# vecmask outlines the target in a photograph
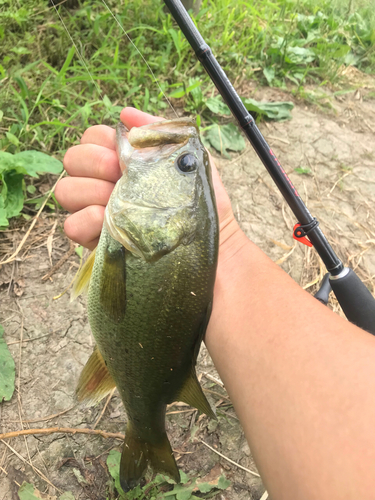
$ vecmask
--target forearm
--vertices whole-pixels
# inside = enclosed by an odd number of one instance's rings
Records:
[[[230,395],[243,427],[259,470],[273,500],[347,499],[368,498],[375,490],[375,361],[375,339],[337,316],[302,289],[241,233],[237,233],[234,247],[239,249],[234,257],[228,258],[228,252],[222,252],[218,270],[213,313],[206,336],[207,347]]]

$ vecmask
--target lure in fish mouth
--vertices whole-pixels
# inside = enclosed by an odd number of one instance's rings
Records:
[[[97,249],[90,256],[77,279],[73,293],[77,297],[89,283],[88,302],[88,317],[97,345],[81,375],[77,390],[78,400],[94,403],[102,398],[116,385],[128,415],[126,433],[120,468],[120,480],[124,492],[134,488],[144,475],[149,464],[155,472],[164,472],[179,483],[179,473],[165,429],[165,407],[175,401],[182,401],[215,418],[214,414],[197,380],[195,369],[197,357],[211,313],[218,252],[218,221],[209,160],[194,123],[186,118],[155,123],[128,131],[121,123],[117,128],[117,148],[122,174],[114,189],[106,208],[104,224]]]

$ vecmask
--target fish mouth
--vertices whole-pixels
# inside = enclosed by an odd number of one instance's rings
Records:
[[[149,147],[155,147],[170,144],[178,144],[180,145],[187,142],[191,137],[197,134],[197,127],[191,119],[185,118],[179,118],[177,119],[160,121],[139,127],[133,127],[129,133],[128,139],[131,146],[138,149]]]
[[[180,118],[172,120],[165,120],[146,125],[139,127],[134,127],[129,131],[121,121],[116,128],[116,147],[120,163],[121,171],[125,171],[131,160],[152,163],[156,162],[171,155],[182,146],[188,143],[189,139],[199,136],[197,126],[191,119],[185,118]]]

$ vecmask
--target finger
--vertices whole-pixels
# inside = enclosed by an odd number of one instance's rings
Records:
[[[95,125],[88,128],[84,133],[81,139],[81,144],[94,144],[116,150],[116,133],[115,129],[105,125]]]
[[[70,212],[76,212],[90,205],[101,205],[105,207],[109,199],[111,193],[114,187],[114,183],[98,179],[75,177],[68,177],[60,180],[56,187],[55,192],[56,199],[64,208]]]
[[[154,123],[158,121],[163,121],[165,118],[154,116],[131,107],[126,107],[121,111],[120,118],[121,120],[128,129],[130,129],[133,127],[137,127],[148,124]]]
[[[82,144],[80,145],[71,147],[66,153],[63,161],[64,167],[70,176],[79,177],[89,177],[108,181],[115,182],[122,176],[116,151],[105,147],[94,144]]]
[[[103,224],[105,207],[96,205],[91,205],[69,216],[66,220],[64,226],[64,231],[69,238],[82,245],[92,250],[96,247]]]

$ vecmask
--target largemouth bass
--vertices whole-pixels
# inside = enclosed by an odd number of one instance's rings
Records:
[[[88,300],[88,317],[97,345],[81,375],[77,390],[78,399],[94,403],[102,398],[116,385],[126,409],[128,419],[120,467],[120,481],[124,492],[134,488],[144,475],[149,464],[155,472],[166,473],[179,483],[179,473],[165,429],[165,407],[175,401],[183,401],[212,417],[216,417],[198,383],[195,368],[198,353],[210,317],[218,253],[218,220],[208,155],[200,141],[198,130],[192,121],[186,118],[161,122],[128,130],[121,123],[117,128],[117,148],[122,174],[114,189],[107,206],[99,244],[86,263],[77,279],[73,293],[76,297],[89,283]]]

